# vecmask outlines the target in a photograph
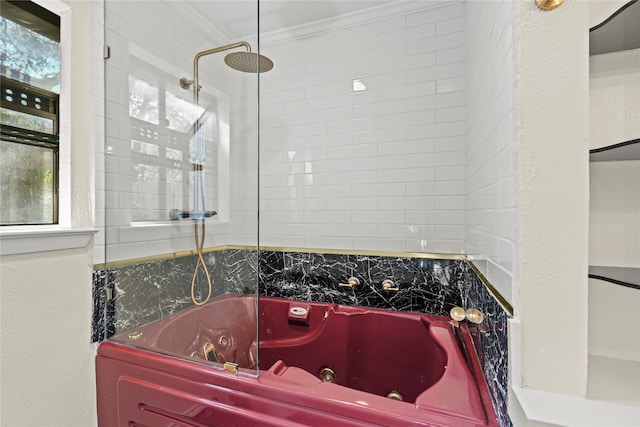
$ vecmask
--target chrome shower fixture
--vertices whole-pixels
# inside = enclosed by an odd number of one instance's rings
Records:
[[[214,48],[200,52],[195,55],[193,63],[194,69],[193,76],[193,80],[186,78],[180,78],[180,86],[184,89],[188,89],[194,85],[194,94],[197,100],[200,89],[198,73],[198,62],[201,57],[224,51],[242,47],[246,48],[246,52],[233,52],[226,55],[224,59],[225,63],[230,67],[236,70],[249,73],[261,73],[269,71],[273,68],[273,62],[265,56],[252,52],[250,44],[244,41],[238,42]]]

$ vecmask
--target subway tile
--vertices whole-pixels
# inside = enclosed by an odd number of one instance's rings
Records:
[[[457,210],[455,209],[464,210],[465,208],[465,196],[450,195],[446,195],[442,196],[440,195],[435,197],[435,205],[436,209],[447,210]]]
[[[286,230],[286,234],[292,236],[323,236],[327,235],[328,225],[324,223],[320,223],[316,224],[304,223],[306,224],[286,224],[283,228]]]
[[[391,183],[400,182],[425,181],[433,181],[435,177],[435,168],[420,167],[422,168],[407,168],[400,170],[390,170],[378,171],[379,179],[378,181]]]
[[[371,129],[375,129],[377,119],[369,117],[367,118],[356,118],[345,120],[335,120],[328,123],[327,133],[339,133],[348,132],[363,131]]]
[[[347,249],[353,249],[353,239],[349,237],[323,236],[306,236],[304,239],[304,245],[301,247],[314,248],[324,248]]]
[[[439,152],[454,151],[461,151],[465,152],[466,144],[466,136],[455,136],[453,137],[441,137],[436,139],[435,144],[435,151]]]
[[[463,121],[466,119],[466,107],[455,107],[451,108],[444,108],[436,110],[436,121],[440,123],[440,122],[444,122]]]
[[[381,102],[369,104],[354,105],[352,108],[353,117],[369,117],[387,114],[391,114],[404,112],[406,108],[405,100],[399,99],[401,100],[394,100],[385,102]]]
[[[342,146],[347,145],[352,143],[352,133],[342,133],[340,134],[333,134],[329,136],[325,134],[315,135],[309,135],[304,138],[305,144],[304,148],[308,148],[308,149],[329,147],[336,146]]]
[[[378,144],[378,151],[380,156],[389,156],[397,154],[401,155],[421,153],[431,153],[435,151],[435,140],[426,138],[422,139],[412,140],[401,140],[389,142],[382,142]]]
[[[375,158],[373,162],[375,169],[379,170],[394,169],[402,169],[407,167],[406,156],[404,155],[389,155],[387,156],[382,156]],[[352,165],[352,167],[357,169],[359,165],[355,164],[357,165]]]
[[[432,23],[430,24],[421,25],[406,29],[402,29],[397,31],[379,34],[378,37],[378,44],[380,47],[399,44],[435,36],[436,30],[436,25]]]
[[[466,43],[466,34],[463,32],[457,33],[440,36],[438,36],[431,38],[419,40],[407,43],[406,50],[407,55],[415,55],[430,52],[464,46]]]
[[[436,34],[439,36],[460,32],[465,32],[466,28],[466,21],[464,16],[455,18],[442,21],[436,22]]]
[[[406,27],[409,28],[418,25],[423,25],[426,23],[443,21],[449,19],[464,16],[465,12],[464,6],[464,2],[457,2],[459,3],[445,5],[438,7],[429,8],[419,12],[413,13],[407,16],[406,21]]]
[[[435,225],[413,225],[411,224],[395,225],[384,224],[379,226],[378,235],[381,237],[390,237],[412,239],[430,238],[435,237]]]
[[[403,251],[405,246],[405,239],[384,238],[377,237],[373,238],[353,238],[353,249],[367,250],[388,251],[394,252],[399,251]]]
[[[393,209],[402,210],[430,210],[435,208],[435,200],[433,196],[401,196],[397,197],[378,197],[378,209],[383,210],[395,210]]]
[[[405,186],[408,184],[402,183],[388,183],[359,184],[352,185],[352,191],[353,195],[362,196],[400,196],[405,195]]]
[[[356,224],[405,224],[405,211],[390,211],[368,210],[370,211],[362,210],[354,210],[351,213],[351,221]]]
[[[428,53],[417,54],[410,56],[401,57],[393,61],[386,61],[379,64],[378,72],[382,73],[386,73],[411,70],[411,69],[431,66],[436,64],[436,52],[426,52]]]
[[[441,123],[412,126],[407,127],[406,132],[407,139],[436,138],[443,137],[464,135],[466,131],[464,122],[450,122],[448,123]]]
[[[395,87],[406,83],[406,74],[405,70],[400,72],[395,72],[375,75],[361,79],[367,86],[368,88],[373,89]]]
[[[454,77],[465,76],[466,72],[466,64],[463,62],[456,62],[447,64],[430,66],[416,69],[408,70],[406,79],[408,84],[420,82],[447,79],[449,79]]]
[[[342,184],[344,185],[349,184],[372,183],[377,182],[379,171],[374,171],[367,170],[363,171],[349,171],[337,172],[330,174],[327,178],[327,184],[330,185]]]
[[[383,88],[379,90],[379,100],[384,101],[398,99],[405,99],[430,95],[434,94],[436,91],[436,82],[428,81],[430,82],[422,82],[397,86],[392,88]]]
[[[327,208],[330,210],[351,210],[355,209],[362,210],[372,210],[377,208],[378,203],[378,199],[375,197],[345,197],[341,198],[327,198]]]
[[[431,110],[425,110],[423,111],[383,115],[378,118],[378,128],[401,127],[405,127],[415,125],[429,124],[435,122],[435,112]]]
[[[370,90],[368,91],[356,92],[352,92],[336,95],[332,95],[328,97],[328,102],[327,106],[330,108],[340,107],[352,105],[356,105],[377,102],[379,95],[377,90]],[[435,86],[434,89],[435,92]]]
[[[390,141],[397,142],[405,139],[405,129],[401,128],[389,128],[385,129],[381,129],[358,131],[353,133],[352,138],[352,144],[373,143],[378,143]]]
[[[354,238],[361,237],[365,237],[376,236],[378,231],[378,224],[353,224],[332,224],[328,227],[327,234],[329,236],[342,237],[346,236],[350,236]]]
[[[406,223],[411,224],[465,224],[465,210],[454,209],[442,210],[425,210],[421,212],[417,211],[410,211],[406,212]]]
[[[365,37],[395,31],[405,27],[405,16],[400,16],[355,26],[352,29],[352,38],[356,39],[361,37]]]
[[[437,93],[440,94],[445,93],[462,91],[466,90],[466,77],[455,77],[457,78],[443,79],[437,81]]]

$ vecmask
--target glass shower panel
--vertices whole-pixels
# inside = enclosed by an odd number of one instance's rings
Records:
[[[102,193],[105,199],[105,239],[104,270],[109,308],[109,327],[114,340],[221,368],[225,362],[255,373],[257,328],[258,256],[258,72],[224,62],[228,55],[257,49],[257,2],[106,1],[105,6],[105,35],[109,53],[105,64],[105,161]],[[228,26],[235,20],[243,21],[242,32]]]

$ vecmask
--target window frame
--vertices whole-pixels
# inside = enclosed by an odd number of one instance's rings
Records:
[[[0,129],[0,138],[5,142],[26,145],[51,150],[53,162],[52,167],[52,197],[51,206],[52,214],[48,221],[44,222],[31,223],[27,221],[12,223],[0,223],[1,228],[36,225],[41,226],[58,225],[60,216],[60,139],[59,135],[60,125],[60,95],[56,93],[16,79],[1,74],[0,79],[0,85],[2,96],[1,105],[3,109],[51,120],[52,124],[52,130],[51,134],[30,129],[3,124]],[[14,21],[19,25],[61,44],[62,29],[60,16],[33,2],[0,0],[3,6],[1,14],[4,19]],[[10,100],[6,92],[10,91],[14,93],[16,99]],[[32,25],[25,25],[24,22],[30,22]],[[25,15],[30,20],[25,20]]]
[[[98,67],[103,65],[89,40],[89,37],[97,37],[92,44],[102,46],[104,39],[102,34],[92,32],[82,23],[92,18],[92,14],[102,6],[92,6],[83,4],[74,8],[60,0],[34,0],[33,2],[45,8],[60,18],[61,75],[59,137],[59,213],[58,224],[0,227],[0,257],[19,254],[29,254],[74,249],[87,248],[98,230],[95,226],[96,216],[94,193],[90,195],[89,206],[77,206],[72,204],[71,195],[72,181],[77,181],[80,176],[83,181],[77,184],[80,188],[94,191],[95,165],[93,164],[95,147],[89,149],[84,145],[94,137],[93,126],[100,126],[95,114],[89,115],[90,104],[85,95],[81,95],[76,91],[71,93],[72,68],[76,70],[73,77],[78,84],[87,86],[92,78],[92,74],[84,68],[88,61]],[[74,57],[71,53],[71,41],[73,36],[78,37],[80,50]],[[91,171],[89,175],[78,169],[77,165],[88,158]],[[72,121],[72,100],[80,104]],[[92,19],[92,25],[102,25],[101,17],[97,16]],[[92,93],[96,96],[101,96],[103,92],[97,88],[93,88]],[[72,135],[72,124],[77,122],[79,126]],[[96,114],[104,114],[99,108]],[[75,161],[72,165],[72,156]]]

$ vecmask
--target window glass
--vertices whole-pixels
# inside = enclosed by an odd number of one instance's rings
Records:
[[[55,222],[54,183],[55,159],[54,150],[0,140],[0,193],[2,197],[2,203],[0,203],[0,222],[5,225],[26,224],[49,224]]]
[[[40,117],[33,115],[0,107],[0,125],[6,125],[50,134],[54,133],[54,121],[48,118]]]
[[[12,79],[57,93],[60,91],[60,48],[58,42],[42,35],[7,18],[0,16],[0,52],[2,52],[2,63],[0,67],[1,74]],[[2,7],[8,7],[2,1]]]

